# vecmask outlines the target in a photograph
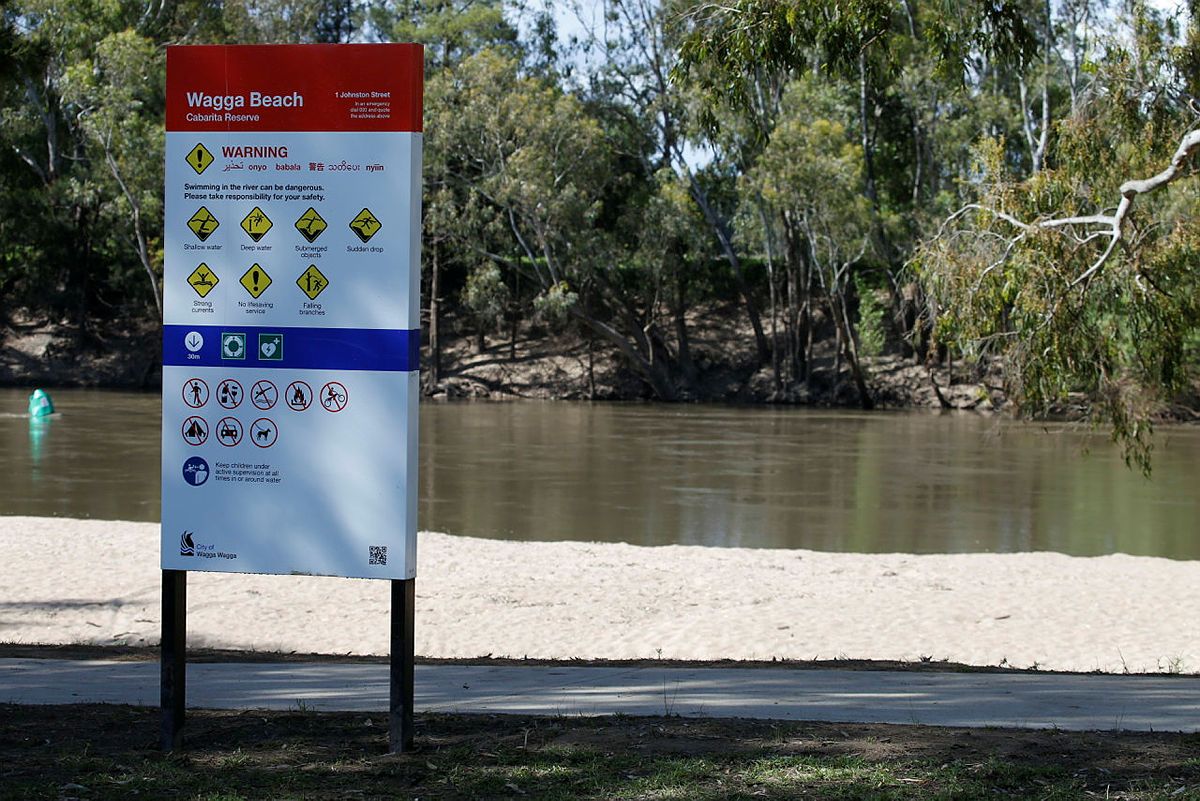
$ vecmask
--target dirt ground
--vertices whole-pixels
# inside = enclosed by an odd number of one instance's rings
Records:
[[[165,756],[157,751],[158,710],[120,706],[0,706],[0,798],[612,798],[746,798],[750,797],[911,798],[1127,798],[1196,797],[1198,738],[1180,735],[938,728],[911,726],[656,718],[554,718],[517,716],[417,715],[414,754],[387,756],[387,721],[383,714],[189,710],[183,753]]]

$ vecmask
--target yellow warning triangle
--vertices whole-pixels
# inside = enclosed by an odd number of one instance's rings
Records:
[[[272,227],[272,222],[257,205],[241,222],[241,226],[246,233],[256,242],[260,241]]]
[[[271,284],[272,280],[266,272],[259,264],[254,263],[239,280],[241,284],[253,298],[257,299],[262,295]]]
[[[296,282],[299,287],[311,300],[315,300],[328,285],[328,280],[319,270],[315,265],[310,265],[301,275]]]
[[[204,263],[200,263],[187,278],[187,282],[202,299],[219,283],[219,279],[215,273]]]

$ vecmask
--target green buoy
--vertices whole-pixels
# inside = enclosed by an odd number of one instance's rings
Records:
[[[30,418],[37,418],[49,416],[55,412],[53,403],[48,393],[39,388],[35,390],[29,398],[28,410]]]

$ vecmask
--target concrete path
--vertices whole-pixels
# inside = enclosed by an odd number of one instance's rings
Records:
[[[848,722],[1106,730],[1200,731],[1200,677],[852,671],[834,670],[462,666],[458,665],[417,665],[415,677],[416,711],[564,715],[668,715]],[[188,706],[208,708],[258,708],[385,712],[388,701],[387,667],[379,664],[277,664],[231,663],[188,665]],[[0,659],[0,702],[38,704],[97,702],[156,706],[159,702],[158,663],[81,660]]]

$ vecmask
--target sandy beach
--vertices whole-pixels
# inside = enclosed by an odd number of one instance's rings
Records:
[[[515,543],[424,532],[419,536],[416,651],[421,656],[457,658],[483,655],[556,659],[826,659],[935,660],[1071,671],[1200,672],[1200,563],[1118,555],[1086,559],[1055,554],[879,555],[675,546],[651,548],[609,543]],[[0,642],[155,645],[159,637],[159,536],[157,524],[0,516]],[[387,582],[325,578],[192,573],[189,578],[189,643],[193,646],[267,651],[372,654],[387,653]]]

